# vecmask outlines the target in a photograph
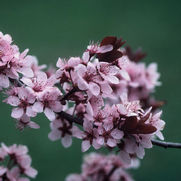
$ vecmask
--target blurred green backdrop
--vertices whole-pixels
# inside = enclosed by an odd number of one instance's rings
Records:
[[[55,64],[58,57],[79,56],[86,47],[90,40],[99,41],[103,36],[110,35],[122,36],[134,48],[142,46],[143,50],[147,52],[148,56],[145,61],[148,63],[154,61],[158,62],[161,79],[163,85],[157,89],[156,96],[160,99],[167,100],[167,105],[164,106],[163,118],[167,123],[164,133],[166,140],[177,141],[181,141],[181,118],[179,118],[181,105],[181,33],[181,1],[169,0],[161,0],[157,1],[153,0],[124,1],[120,0],[109,1],[95,0],[88,1],[82,0],[30,0],[20,0],[16,1],[8,0],[0,0],[0,31],[11,34],[15,43],[19,45],[22,52],[26,48],[30,48],[30,53],[37,56],[41,64]],[[63,148],[60,142],[52,142],[48,140],[47,135],[49,131],[49,121],[43,116],[36,117],[36,120],[41,126],[40,130],[26,130],[22,132],[16,131],[14,121],[10,116],[11,108],[5,104],[0,103],[0,119],[1,123],[0,130],[0,140],[8,144],[16,143],[28,145],[30,153],[33,158],[33,166],[40,171],[35,181],[63,181],[67,174],[73,172],[80,172],[80,165],[82,158],[82,154],[80,150],[80,141],[74,140],[72,148],[67,149]],[[180,181],[181,161],[181,150],[172,149],[166,150],[156,147],[146,151],[146,157],[142,160],[140,169],[131,172],[136,181]],[[1,101],[3,97],[1,94]]]

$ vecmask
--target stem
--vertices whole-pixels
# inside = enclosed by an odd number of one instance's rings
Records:
[[[105,177],[104,181],[109,181],[110,179],[110,178],[114,172],[117,168],[115,165],[110,171],[106,177]]]
[[[79,89],[76,87],[75,87],[72,89],[66,94],[61,98],[61,101],[67,100],[69,97],[70,96],[74,93],[78,91]]]
[[[180,148],[181,150],[181,143],[179,143],[167,142],[156,140],[152,140],[152,144],[158,146],[162,147],[166,149],[167,148],[178,148],[179,149]]]
[[[9,78],[9,79],[12,84],[17,84],[15,85],[22,87],[20,86],[24,86],[24,84],[18,79],[13,79]]]
[[[59,113],[57,114],[62,118],[63,118],[72,123],[74,122],[80,125],[83,125],[83,120],[81,118],[74,116],[71,115],[63,111],[62,111]]]

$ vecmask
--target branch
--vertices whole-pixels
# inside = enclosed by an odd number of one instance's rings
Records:
[[[72,89],[66,94],[62,97],[60,101],[63,101],[68,99],[71,95],[79,90],[77,87],[75,87]]]
[[[179,149],[180,148],[181,150],[181,143],[179,143],[167,142],[156,140],[152,140],[152,144],[158,146],[162,147],[166,149],[167,148],[178,148]]]
[[[59,113],[57,114],[62,118],[63,118],[72,123],[74,122],[80,125],[83,125],[83,120],[81,118],[74,116],[71,115],[63,111],[62,111]]]
[[[115,165],[110,171],[106,177],[105,177],[104,181],[109,181],[110,179],[110,178],[114,172],[117,168]]]
[[[12,84],[15,84],[20,87],[25,85],[18,79],[14,79],[10,78],[9,79]]]

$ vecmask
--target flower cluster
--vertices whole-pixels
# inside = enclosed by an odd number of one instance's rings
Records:
[[[60,139],[62,143],[65,147],[69,147],[72,143],[72,136],[82,140],[82,152],[87,151],[92,146],[96,149],[103,147],[110,149],[117,148],[120,152],[120,156],[126,161],[130,163],[133,155],[143,159],[144,153],[144,148],[151,148],[152,144],[151,140],[156,136],[161,139],[163,139],[162,131],[165,123],[161,118],[161,111],[158,109],[163,103],[153,99],[151,95],[154,91],[156,86],[160,85],[159,78],[159,74],[157,71],[157,66],[154,62],[147,67],[144,63],[138,62],[145,56],[140,50],[133,52],[129,47],[123,48],[124,41],[115,37],[107,37],[102,40],[100,44],[92,44],[88,46],[81,57],[71,57],[67,60],[59,58],[57,62],[57,70],[49,69],[48,71],[44,71],[45,66],[39,66],[36,58],[27,54],[27,51],[20,53],[16,45],[12,45],[11,36],[0,33],[0,88],[6,88],[7,97],[4,101],[14,107],[12,111],[11,116],[17,120],[17,127],[21,129],[25,127],[36,128],[40,126],[30,119],[43,112],[50,121],[51,132],[49,134],[49,138],[54,141]]]
[[[94,153],[90,153],[90,154],[85,156],[84,159],[84,161],[82,165],[82,173],[80,174],[72,174],[68,176],[67,175],[66,181],[133,181],[133,180],[129,174],[125,171],[125,169],[136,168],[140,165],[139,164],[138,160],[134,159],[131,164],[127,165],[128,164],[123,163],[119,156],[117,156],[112,154],[105,156],[107,155],[98,154]]]
[[[0,89],[4,88],[8,88],[10,85],[10,81],[19,78],[19,73],[20,73],[25,76],[29,77],[33,77],[33,72],[31,68],[32,61],[30,61],[30,57],[25,55],[28,53],[28,49],[27,49],[22,53],[19,52],[19,48],[16,45],[12,44],[12,39],[10,35],[3,35],[0,31]]]
[[[9,147],[2,143],[0,149],[0,164],[1,162],[0,171],[0,181],[5,181],[3,180],[12,181],[29,181],[29,178],[27,177],[35,178],[37,174],[37,171],[33,168],[31,166],[31,159],[29,155],[27,154],[28,152],[28,150],[26,146],[20,145],[15,145],[9,146]]]
[[[51,124],[51,132],[48,137],[53,140],[61,138],[63,142],[63,145],[71,145],[71,136],[82,139],[82,152],[87,151],[91,145],[96,149],[98,149],[105,146],[111,149],[118,148],[121,154],[126,158],[130,158],[133,154],[138,156],[139,158],[143,158],[144,154],[144,148],[151,148],[152,146],[151,139],[156,136],[163,140],[162,132],[165,123],[160,119],[161,113],[153,103],[157,103],[156,101],[152,101],[151,94],[154,90],[156,86],[160,85],[159,79],[159,75],[156,64],[152,63],[147,67],[142,63],[137,63],[138,59],[144,58],[140,52],[133,53],[129,48],[120,48],[124,43],[122,40],[115,37],[105,37],[100,44],[93,44],[88,46],[82,57],[72,57],[67,60],[59,59],[57,63],[58,69],[56,73],[56,77],[59,81],[60,85],[65,92],[64,96],[60,99],[61,103],[65,105],[64,110],[69,110],[69,114],[83,120],[78,123],[83,126],[83,130],[79,130],[70,119],[68,121],[62,114],[58,114],[56,119]],[[65,108],[69,102],[73,102],[72,108]],[[67,140],[68,144],[65,144],[65,140]]]
[[[41,70],[47,66],[39,66],[36,57],[28,55],[27,56],[28,50],[26,50],[22,53],[19,52],[19,48],[15,45],[12,45],[12,40],[10,35],[4,35],[0,32],[0,89],[6,88],[5,92],[8,97],[3,101],[14,107],[12,111],[11,116],[17,120],[17,127],[22,130],[24,127],[39,128],[39,125],[29,119],[32,117],[34,117],[40,112],[44,112],[48,119],[53,120],[55,119],[55,112],[61,111],[61,104],[58,100],[58,97],[61,96],[61,91],[53,85],[56,83],[52,70],[44,72]]]

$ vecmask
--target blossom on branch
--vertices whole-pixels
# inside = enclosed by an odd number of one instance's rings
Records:
[[[95,153],[89,153],[91,154],[85,156],[83,161],[84,161],[82,165],[82,170],[81,174],[72,174],[68,176],[67,175],[66,181],[89,181],[87,180],[94,181],[133,181],[133,180],[129,174],[124,170],[127,169],[138,167],[139,163],[138,160],[133,159],[135,160],[131,164],[127,164],[123,163],[119,156],[113,155],[114,154],[107,155],[103,155]]]
[[[0,164],[1,162],[0,171],[0,181],[6,180],[15,181],[29,181],[29,178],[27,177],[34,178],[35,178],[37,174],[37,172],[35,169],[31,167],[31,162],[32,162],[31,158],[28,154],[28,148],[25,146],[21,145],[17,145],[15,144],[9,147],[2,143],[0,149]],[[8,161],[6,165],[3,165],[6,163],[5,160],[9,160]]]
[[[145,148],[151,148],[152,144],[151,140],[156,137],[163,140],[164,138],[161,132],[163,130],[165,123],[161,118],[161,112],[158,108],[163,104],[151,97],[156,87],[160,85],[159,79],[160,75],[157,71],[157,63],[152,63],[147,66],[139,61],[146,55],[140,51],[132,52],[129,47],[123,48],[125,41],[112,36],[106,37],[99,43],[89,45],[83,53],[81,57],[71,57],[67,59],[63,59],[59,58],[57,62],[57,70],[44,70],[45,66],[38,65],[38,60],[33,56],[29,55],[27,50],[20,54],[18,47],[12,44],[11,36],[0,33],[0,89],[6,89],[5,93],[7,97],[4,101],[14,107],[11,114],[13,118],[17,119],[17,126],[20,130],[26,127],[35,128],[40,128],[37,124],[29,119],[34,117],[39,113],[44,113],[47,118],[51,121],[50,125],[51,131],[49,134],[49,138],[54,141],[60,139],[62,143],[65,147],[69,147],[72,143],[72,136],[82,140],[82,151],[86,151],[92,146],[96,149],[105,147],[111,150],[118,150],[120,157],[129,164],[132,160],[133,155],[142,159],[145,153]]]

